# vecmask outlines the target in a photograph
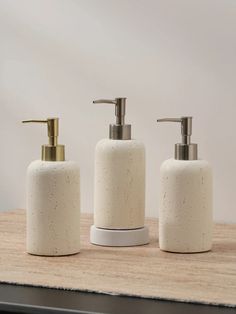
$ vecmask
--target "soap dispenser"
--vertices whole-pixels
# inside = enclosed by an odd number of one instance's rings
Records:
[[[175,145],[175,158],[168,159],[161,165],[160,174],[160,181],[159,230],[159,245],[161,250],[180,253],[192,253],[209,251],[212,246],[212,229],[213,225],[212,210],[212,171],[208,162],[198,158],[198,149],[197,144],[191,143],[192,127],[192,117],[182,117],[178,119],[170,118],[157,120],[157,122],[177,122],[181,123],[182,141],[183,142]]]
[[[131,246],[147,244],[149,241],[148,228],[144,226],[145,210],[145,148],[143,143],[137,140],[131,138],[131,125],[125,123],[126,98],[117,98],[114,100],[109,100],[103,99],[92,102],[98,104],[104,103],[115,105],[116,124],[110,124],[109,133],[109,139],[102,139],[97,143],[95,151],[95,180],[94,203],[94,225],[91,227],[90,236],[91,243],[99,245],[110,246]]]
[[[65,150],[64,145],[58,145],[58,140],[59,118],[49,118],[45,120],[31,120],[21,121],[24,123],[43,123],[47,125],[49,143],[42,146],[42,158],[31,163],[27,170],[27,252],[35,255],[52,256],[56,256],[74,254],[80,252],[80,175],[77,163],[65,160]]]

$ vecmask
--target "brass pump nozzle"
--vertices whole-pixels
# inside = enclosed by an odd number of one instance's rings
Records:
[[[42,160],[47,161],[64,161],[65,159],[65,149],[64,145],[59,145],[58,143],[59,127],[59,118],[49,118],[45,120],[37,120],[33,119],[29,120],[23,120],[22,123],[46,123],[47,125],[49,142],[48,145],[42,145]]]

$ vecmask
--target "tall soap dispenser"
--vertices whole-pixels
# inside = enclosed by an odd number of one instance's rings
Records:
[[[117,98],[114,100],[105,100],[103,99],[92,102],[98,104],[103,103],[115,105],[116,124],[110,124],[109,135],[109,139],[102,139],[97,143],[95,153],[95,183],[94,206],[94,224],[91,228],[90,237],[91,243],[99,245],[110,246],[131,246],[147,244],[149,241],[148,228],[144,226],[145,210],[145,146],[139,141],[131,138],[131,125],[125,123],[126,98]]]
[[[204,252],[210,250],[212,246],[212,227],[213,223],[212,212],[212,171],[208,162],[198,158],[197,148],[197,144],[191,143],[192,127],[192,117],[182,117],[179,119],[160,119],[156,122],[177,122],[181,123],[182,139],[183,142],[175,145],[175,159],[168,159],[162,164],[160,172],[161,181],[160,192],[159,221],[159,244],[161,250],[173,252],[184,253]]]
[[[58,138],[59,118],[50,118],[46,120],[31,120],[21,121],[25,123],[33,122],[46,124],[48,130],[49,144],[42,146],[42,158],[31,163],[27,170],[27,252],[35,255],[56,256],[74,254],[80,252],[80,175],[78,166],[74,161],[65,161],[65,150],[64,146],[57,143]]]

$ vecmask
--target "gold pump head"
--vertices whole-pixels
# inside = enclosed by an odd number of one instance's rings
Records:
[[[59,145],[58,143],[59,127],[59,118],[49,118],[45,120],[25,120],[21,122],[24,123],[42,123],[47,124],[47,127],[49,142],[48,144],[42,145],[42,152],[41,159],[44,161],[65,161],[65,146],[63,145]]]

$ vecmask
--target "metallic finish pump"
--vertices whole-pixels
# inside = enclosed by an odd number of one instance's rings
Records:
[[[21,122],[24,123],[46,123],[47,125],[49,141],[50,142],[46,145],[42,145],[42,160],[45,161],[65,161],[65,146],[63,145],[59,145],[58,143],[59,127],[59,119],[57,118],[49,118],[45,120],[25,120]]]
[[[197,160],[198,158],[198,149],[197,144],[191,143],[192,127],[192,117],[183,117],[179,118],[170,118],[158,119],[157,122],[179,122],[181,123],[182,143],[179,143],[175,144],[175,159],[180,160]]]
[[[100,99],[98,100],[93,101],[93,103],[98,104],[103,103],[110,104],[114,104],[115,106],[116,124],[110,124],[109,129],[109,137],[110,139],[119,140],[130,140],[131,138],[131,125],[127,124],[125,124],[125,118],[126,102],[126,98],[115,98],[115,100]]]

